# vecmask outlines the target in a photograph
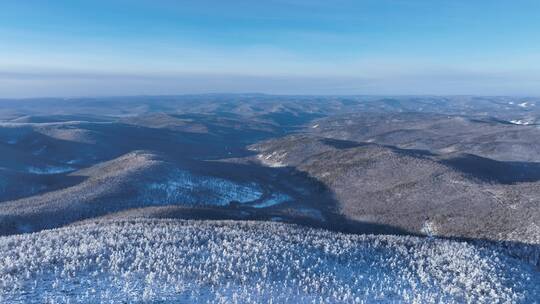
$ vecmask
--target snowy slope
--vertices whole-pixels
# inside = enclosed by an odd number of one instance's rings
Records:
[[[266,208],[281,204],[291,200],[289,196],[253,181],[239,181],[194,173],[177,167],[156,154],[146,151],[134,151],[112,160],[72,173],[62,180],[70,181],[67,177],[80,182],[53,191],[40,192],[39,183],[35,186],[37,194],[2,202],[0,206],[0,235],[38,231],[44,229],[56,228],[77,221],[133,208],[152,206],[181,205],[196,206],[228,206],[232,202],[255,208]],[[13,190],[6,189],[17,182],[14,175],[3,177],[0,167],[0,199],[7,194],[13,194]],[[34,185],[26,182],[28,188]],[[27,188],[25,193],[33,194]]]
[[[360,235],[348,235],[278,223],[151,220],[131,220],[88,224],[28,234],[0,238],[0,301],[12,303],[71,302],[101,302],[124,303],[149,302],[172,303],[182,302],[245,303],[289,302],[294,303],[360,303],[365,302],[392,303],[536,303],[540,298],[540,274],[532,265],[509,256],[501,249],[490,250],[476,245],[430,238]]]

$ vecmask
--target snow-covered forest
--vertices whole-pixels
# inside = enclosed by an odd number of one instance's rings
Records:
[[[349,235],[281,223],[259,222],[151,220],[133,220],[129,221],[106,221],[73,226],[31,234],[0,237],[0,301],[4,303],[126,303],[174,303],[191,302],[214,303],[259,303],[264,302],[319,303],[534,303],[540,299],[540,274],[532,264],[512,256],[502,249],[488,248],[481,245],[431,238],[363,235]]]

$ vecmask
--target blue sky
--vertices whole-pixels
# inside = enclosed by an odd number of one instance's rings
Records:
[[[0,97],[117,95],[202,93],[211,92],[257,92],[281,94],[473,94],[496,95],[540,95],[540,0],[502,1],[496,0],[423,0],[324,1],[314,0],[248,1],[174,1],[110,0],[16,1],[2,0],[0,4]]]

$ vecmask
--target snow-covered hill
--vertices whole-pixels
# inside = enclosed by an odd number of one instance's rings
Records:
[[[44,229],[54,228],[77,221],[133,208],[152,206],[179,205],[198,206],[217,206],[224,207],[234,203],[255,208],[271,207],[292,200],[288,195],[271,189],[255,182],[243,182],[211,176],[195,174],[179,168],[155,154],[147,151],[134,151],[113,160],[74,172],[68,176],[73,179],[80,178],[81,182],[71,186],[37,195],[0,203],[0,235],[38,231]],[[8,185],[0,174],[0,194],[5,193]]]
[[[334,195],[341,215],[354,221],[376,223],[400,228],[410,232],[449,237],[459,237],[522,242],[532,244],[540,244],[540,164],[532,162],[504,162],[469,154],[453,153],[442,155],[420,150],[401,149],[394,146],[332,139],[303,134],[295,134],[286,137],[260,142],[249,147],[258,154],[252,159],[268,167],[285,166],[301,171],[320,182]]]
[[[134,303],[143,302],[176,303],[180,302],[249,303],[287,302],[292,303],[373,303],[536,303],[540,298],[540,273],[530,264],[510,256],[502,249],[487,249],[479,245],[437,239],[400,236],[349,235],[279,223],[154,220],[130,220],[98,222],[29,234],[0,238],[0,301],[5,303],[80,302]]]

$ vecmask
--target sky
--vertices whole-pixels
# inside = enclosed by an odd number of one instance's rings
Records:
[[[165,95],[221,92],[226,93],[312,94],[339,95],[360,94],[379,95],[444,94],[504,95],[540,95],[540,0],[350,0],[307,0],[223,1],[67,0],[0,0],[0,98],[55,96]]]

